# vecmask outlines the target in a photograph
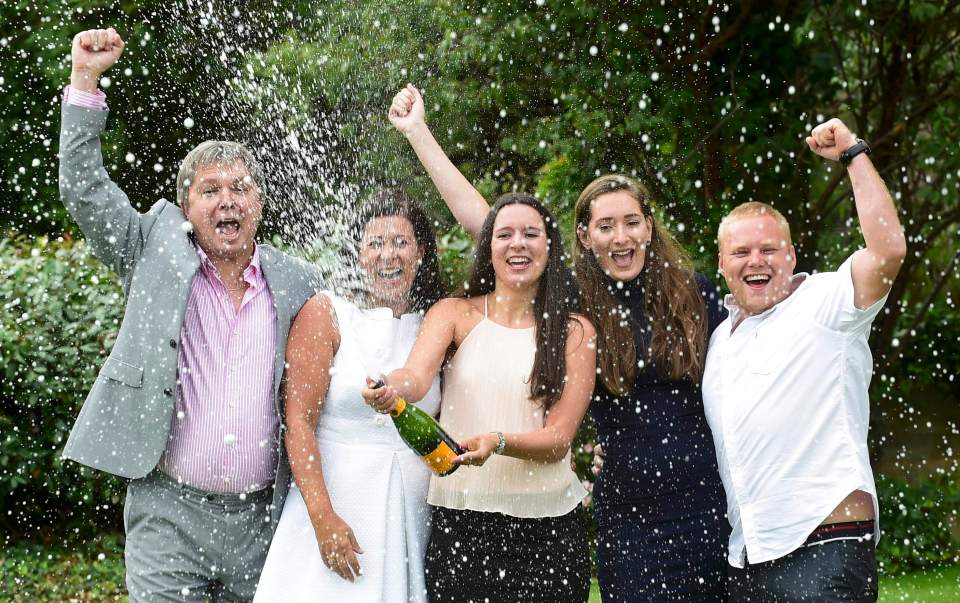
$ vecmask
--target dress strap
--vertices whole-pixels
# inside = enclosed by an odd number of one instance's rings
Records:
[[[485,294],[487,295],[484,295],[484,319],[488,318],[488,298],[489,294]]]

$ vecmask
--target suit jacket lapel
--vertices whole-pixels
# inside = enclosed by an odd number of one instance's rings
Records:
[[[293,318],[289,301],[289,293],[283,268],[277,260],[274,250],[261,244],[260,249],[260,263],[264,278],[270,291],[276,316],[275,364],[274,391],[278,392],[283,373],[285,359],[284,358],[287,337]]]

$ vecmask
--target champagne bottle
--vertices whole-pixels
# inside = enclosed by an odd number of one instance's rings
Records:
[[[391,413],[393,421],[402,439],[423,461],[435,474],[442,477],[451,474],[460,466],[452,462],[455,457],[465,453],[460,447],[442,428],[434,418],[413,404],[408,404],[403,398],[398,398],[395,406]]]

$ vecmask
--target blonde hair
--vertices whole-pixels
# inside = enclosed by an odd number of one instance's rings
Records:
[[[651,330],[649,350],[638,350],[632,330],[623,326],[621,303],[610,291],[610,279],[605,275],[592,251],[585,248],[579,237],[575,237],[575,268],[581,291],[582,310],[594,325],[598,335],[598,379],[611,394],[622,395],[630,391],[638,374],[638,360],[653,361],[662,374],[676,380],[687,378],[698,384],[702,377],[707,339],[705,302],[700,292],[689,256],[670,231],[665,228],[655,213],[652,195],[642,183],[622,175],[611,174],[598,177],[582,191],[575,205],[576,229],[588,229],[592,213],[592,202],[603,194],[624,190],[637,200],[643,215],[652,221],[651,239],[647,248],[643,272],[647,275],[643,295],[643,305]]]
[[[732,222],[742,218],[767,215],[773,218],[782,229],[785,243],[789,246],[792,242],[789,224],[783,214],[772,206],[763,202],[751,201],[740,204],[734,208],[722,219],[718,229],[718,242],[721,247],[727,226]]]

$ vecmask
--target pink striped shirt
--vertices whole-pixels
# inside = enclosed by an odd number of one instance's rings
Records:
[[[99,89],[93,92],[86,92],[67,85],[64,89],[64,102],[73,105],[92,109],[105,110],[107,109],[105,93]]]
[[[203,490],[224,493],[252,492],[266,487],[274,481],[278,459],[278,436],[279,418],[275,404],[273,383],[275,356],[276,316],[272,296],[260,269],[259,248],[255,249],[252,260],[242,275],[249,286],[237,311],[216,269],[202,250],[197,248],[201,266],[192,282],[178,348],[178,385],[169,441],[158,467],[173,478]],[[106,110],[106,96],[100,89],[93,93],[77,90],[68,85],[64,90],[64,103],[100,110]]]
[[[181,333],[178,360],[178,385],[174,416],[167,448],[160,461],[159,468],[173,478],[206,491],[236,493],[256,491],[271,485],[276,473],[279,418],[275,405],[273,384],[275,355],[276,315],[271,294],[260,269],[258,247],[243,275],[249,286],[237,311],[215,267],[198,247],[201,265],[192,283]]]

